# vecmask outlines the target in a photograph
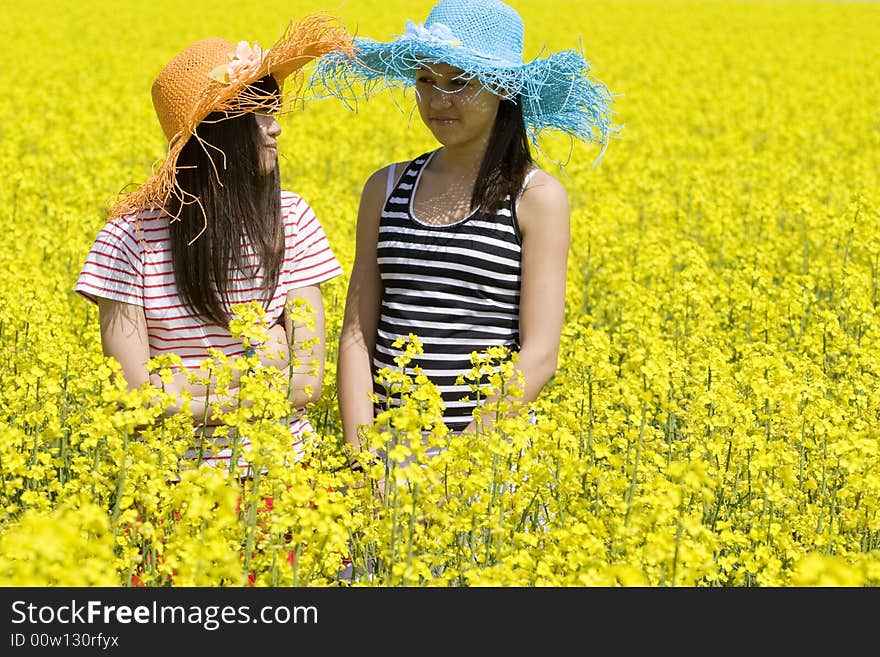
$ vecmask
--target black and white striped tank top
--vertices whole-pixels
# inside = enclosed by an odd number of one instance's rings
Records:
[[[509,199],[506,207],[490,214],[477,210],[454,224],[436,226],[420,222],[413,212],[413,200],[422,172],[437,151],[423,155],[412,161],[388,194],[380,219],[377,249],[378,264],[383,288],[373,362],[374,372],[384,367],[399,369],[393,359],[402,351],[392,346],[396,339],[415,334],[423,344],[424,353],[409,364],[406,371],[417,365],[440,390],[445,406],[444,421],[451,431],[462,431],[470,422],[477,402],[468,382],[456,385],[456,378],[472,369],[470,354],[500,345],[519,350],[519,313],[521,270],[521,239],[515,214],[515,201]],[[378,397],[377,412],[386,406],[385,390],[374,382],[374,391]]]

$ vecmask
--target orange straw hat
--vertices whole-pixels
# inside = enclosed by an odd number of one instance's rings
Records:
[[[150,179],[135,190],[117,200],[110,211],[112,217],[139,210],[163,209],[171,195],[183,200],[185,195],[177,183],[177,161],[182,148],[195,133],[197,126],[214,111],[227,112],[229,117],[261,110],[277,112],[280,106],[298,93],[304,80],[297,74],[297,84],[293,94],[285,93],[281,99],[247,87],[270,74],[282,89],[287,78],[316,58],[335,50],[352,51],[352,37],[341,27],[335,24],[335,17],[315,13],[297,22],[291,21],[281,38],[270,49],[262,50],[256,43],[252,46],[245,41],[235,44],[223,38],[208,38],[192,44],[177,55],[163,68],[152,85],[152,98],[159,122],[169,143],[168,153]]]

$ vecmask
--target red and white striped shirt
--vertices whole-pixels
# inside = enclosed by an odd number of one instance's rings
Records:
[[[193,312],[180,297],[174,279],[170,247],[169,216],[161,211],[150,211],[113,218],[98,233],[77,281],[75,291],[94,303],[100,297],[139,306],[144,309],[151,357],[171,353],[180,355],[185,369],[197,369],[209,355],[208,349],[218,349],[231,359],[245,354],[241,341],[231,335],[227,326],[218,325]],[[285,233],[285,254],[277,285],[268,304],[264,305],[270,327],[281,318],[288,293],[295,289],[321,283],[342,273],[341,266],[332,251],[323,229],[307,202],[293,192],[281,191],[281,212]],[[230,266],[229,275],[231,304],[261,300],[262,271],[251,247],[246,244],[246,263],[254,270],[242,272]],[[297,439],[311,427],[301,412],[291,417],[290,430]],[[223,451],[209,456],[213,460],[222,460]]]

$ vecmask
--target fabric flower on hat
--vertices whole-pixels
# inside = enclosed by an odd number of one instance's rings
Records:
[[[256,42],[252,46],[246,41],[240,41],[237,45],[235,52],[229,55],[230,60],[228,64],[222,64],[211,71],[210,77],[224,84],[232,84],[244,79],[248,79],[250,75],[259,68],[264,57],[268,54],[268,50],[264,52]]]
[[[408,20],[405,27],[403,38],[408,39],[414,39],[429,43],[435,43],[452,46],[461,46],[461,41],[455,37],[452,31],[447,25],[437,22],[435,22],[428,28],[421,24],[414,23],[412,20]]]

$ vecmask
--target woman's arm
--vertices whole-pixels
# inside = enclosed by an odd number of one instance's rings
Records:
[[[150,357],[146,321],[143,308],[139,306],[98,297],[96,299],[99,311],[99,319],[102,347],[104,355],[115,359],[120,364],[123,375],[129,390],[133,390],[150,381],[147,363]]]
[[[181,412],[184,402],[181,394],[185,389],[191,394],[192,398],[189,404],[189,413],[197,421],[207,420],[209,424],[216,423],[210,406],[221,399],[212,393],[206,396],[206,390],[204,386],[188,383],[184,372],[177,372],[171,384],[164,384],[157,373],[149,373],[147,363],[150,357],[145,315],[142,307],[97,296],[97,301],[103,353],[119,362],[128,390],[135,390],[145,383],[150,383],[156,387],[176,396],[178,401],[164,410],[166,416]]]
[[[522,238],[522,277],[520,297],[520,347],[518,368],[525,376],[525,388],[522,400],[527,403],[535,400],[556,371],[565,310],[567,262],[570,243],[570,222],[567,192],[562,184],[550,174],[539,170],[532,178],[522,196],[517,211]]]
[[[526,403],[534,401],[556,372],[565,308],[567,263],[570,240],[570,224],[568,198],[564,186],[549,173],[540,170],[535,173],[521,196],[516,212],[522,237],[522,269],[519,324],[520,340],[519,359],[516,366],[524,378],[523,395],[511,400]],[[476,423],[472,422],[468,429],[473,430]]]
[[[302,318],[292,317],[287,307],[284,312],[284,326],[293,361],[288,360],[290,381],[290,399],[293,406],[298,409],[303,408],[309,403],[317,401],[321,397],[325,366],[326,345],[325,334],[326,327],[324,306],[320,284],[315,284],[292,290],[287,295],[288,304],[294,300],[299,299],[309,304],[312,310],[314,323],[310,328]]]
[[[355,259],[348,286],[342,327],[339,341],[337,371],[338,398],[345,441],[358,451],[367,447],[359,445],[358,426],[373,424],[373,405],[369,396],[373,391],[372,356],[379,317],[379,308],[382,289],[376,254],[379,221],[385,198],[387,167],[374,173],[366,182],[361,196],[358,214]]]

